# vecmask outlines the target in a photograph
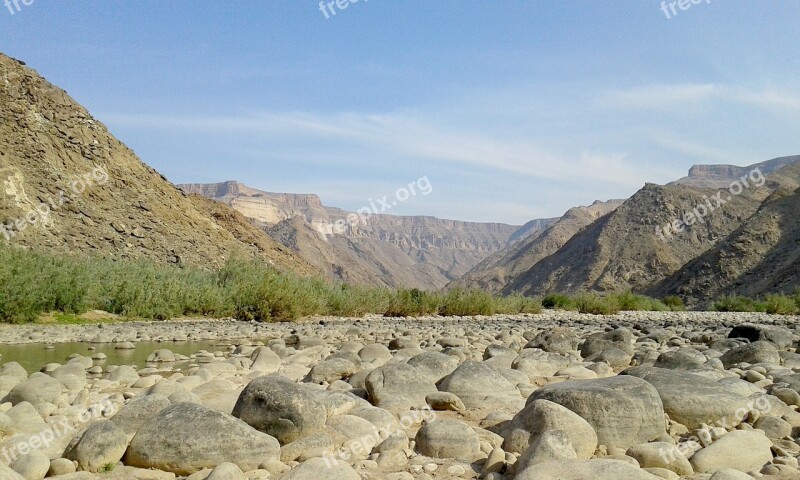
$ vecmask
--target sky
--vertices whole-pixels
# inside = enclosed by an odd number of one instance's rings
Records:
[[[515,1],[505,0],[342,0],[326,5],[310,0],[156,2],[148,0],[90,1],[9,0],[0,6],[0,51],[27,63],[82,104],[146,162],[175,183],[203,183],[236,180],[267,191],[319,194],[325,204],[355,211],[384,196],[391,201],[385,213],[520,224],[532,219],[559,216],[573,206],[632,195],[647,182],[665,183],[682,177],[694,163],[750,164],[781,156],[800,154],[800,54],[800,2],[755,2],[744,0],[663,2],[652,0]],[[430,194],[398,195],[398,191],[425,177]]]

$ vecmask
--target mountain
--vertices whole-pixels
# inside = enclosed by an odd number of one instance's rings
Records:
[[[157,262],[218,266],[237,251],[256,256],[279,267],[305,274],[314,273],[314,268],[228,207],[189,197],[144,163],[130,149],[109,133],[108,129],[62,90],[49,83],[22,62],[0,54],[0,223],[0,241],[19,247],[61,253],[95,254],[113,258],[146,258]]]
[[[744,167],[729,165],[696,165],[690,168],[688,176],[673,182],[669,185],[683,185],[701,188],[727,188],[734,182],[749,174],[753,169],[758,169],[765,175],[773,173],[785,166],[793,164],[800,161],[800,156],[789,156],[785,157],[781,157]]]
[[[326,273],[332,279],[361,284],[376,284],[394,287],[401,286],[428,289],[439,289],[455,278],[464,274],[484,258],[529,235],[536,234],[549,224],[547,220],[530,222],[522,227],[496,223],[465,222],[422,216],[400,216],[381,214],[366,215],[357,222],[346,221],[354,213],[342,209],[324,206],[317,195],[273,193],[255,189],[234,181],[213,184],[187,184],[179,186],[186,192],[203,195],[228,205],[262,226],[269,234]]]
[[[684,297],[689,305],[705,305],[725,294],[738,294],[756,298],[769,293],[793,293],[800,285],[800,188],[800,162],[779,170],[782,178],[774,192],[760,207],[756,213],[716,246],[689,262],[678,271],[658,284],[648,289],[648,293],[656,296],[677,295]]]
[[[498,294],[541,260],[556,252],[579,231],[604,215],[612,211],[622,204],[623,200],[612,200],[607,202],[598,201],[587,207],[576,207],[569,210],[559,219],[548,220],[549,226],[543,229],[546,225],[539,221],[539,228],[525,238],[506,249],[496,253],[484,260],[462,277],[451,283],[450,287],[480,288]]]

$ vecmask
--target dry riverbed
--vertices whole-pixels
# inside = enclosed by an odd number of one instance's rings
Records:
[[[387,319],[372,317],[361,319],[317,318],[301,323],[262,324],[223,320],[201,320],[73,325],[0,325],[0,480],[166,479],[386,480],[484,478],[495,480],[800,479],[798,466],[800,422],[800,362],[797,318],[752,314],[629,312],[607,317],[549,311],[540,315],[451,318]],[[79,350],[31,369],[13,361],[58,344]],[[138,357],[109,357],[109,348],[137,352]]]

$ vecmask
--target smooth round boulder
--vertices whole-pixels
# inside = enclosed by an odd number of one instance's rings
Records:
[[[419,453],[432,458],[465,460],[470,462],[476,459],[480,452],[480,441],[478,436],[472,428],[462,422],[454,420],[435,420],[421,427],[416,436],[416,448]]]
[[[630,376],[616,376],[602,379],[569,381],[547,385],[534,392],[528,400],[529,404],[538,399],[545,399],[563,406],[577,414],[589,423],[596,433],[600,444],[616,448],[625,449],[654,440],[666,434],[666,428],[663,405],[657,390],[645,380]]]
[[[614,460],[591,460],[561,461],[545,463],[534,465],[517,474],[515,480],[620,480],[660,480],[662,479],[624,461]]]
[[[366,378],[365,385],[370,398],[375,406],[393,411],[399,411],[426,407],[426,395],[439,391],[436,386],[429,377],[425,375],[409,364],[403,363],[394,363],[375,368]]]
[[[744,363],[752,364],[763,363],[780,365],[781,361],[780,354],[774,343],[766,341],[757,341],[752,343],[733,348],[723,354],[720,359],[726,369],[730,368],[737,364]]]
[[[576,459],[589,459],[594,455],[598,445],[598,437],[592,426],[577,414],[563,406],[544,399],[538,399],[529,404],[513,418],[504,431],[504,440],[503,447],[506,451],[514,453],[522,453],[529,447],[530,443],[545,432],[557,430],[565,433],[576,453]]]
[[[279,478],[282,480],[361,480],[361,476],[346,463],[330,457],[325,458],[314,458],[304,462],[284,475]]]
[[[128,437],[122,429],[109,420],[102,420],[92,424],[72,439],[64,454],[65,458],[77,462],[79,469],[91,472],[99,472],[108,464],[114,465],[121,460],[128,446]]]
[[[525,404],[518,389],[497,371],[483,362],[471,361],[466,361],[439,383],[439,390],[455,394],[463,403],[467,409],[489,408],[493,409],[518,411]]]
[[[5,401],[10,402],[14,405],[24,402],[28,402],[34,405],[47,402],[48,403],[59,404],[59,399],[64,389],[63,385],[57,380],[48,375],[36,372],[32,374],[27,380],[15,386],[6,397]]]
[[[276,438],[283,446],[304,437],[322,430],[327,420],[326,408],[310,390],[286,378],[274,375],[257,378],[250,382],[241,393],[233,409],[232,414],[254,428]]]
[[[276,439],[253,428],[235,417],[193,403],[180,403],[164,409],[155,417],[143,425],[131,442],[125,458],[125,464],[137,467],[157,469],[185,476],[206,468],[212,468],[224,462],[234,463],[243,471],[255,470],[265,462],[280,460],[280,445]]]
[[[741,431],[737,430],[724,435],[710,445],[694,454],[689,460],[697,473],[713,473],[722,469],[733,469],[743,472],[758,471],[773,458],[771,450],[772,443],[765,435],[752,431]]]
[[[19,456],[8,466],[27,480],[40,480],[44,479],[50,469],[50,459],[46,454],[38,450],[35,450],[26,455]],[[5,478],[1,476],[0,478]]]

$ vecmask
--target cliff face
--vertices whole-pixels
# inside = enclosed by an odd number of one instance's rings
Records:
[[[145,258],[159,262],[184,263],[206,266],[219,266],[234,252],[248,252],[280,267],[308,274],[314,270],[293,253],[239,217],[224,204],[209,211],[207,203],[194,201],[137,158],[135,154],[62,90],[54,86],[20,62],[0,54],[0,223],[5,225],[0,233],[0,243],[57,253],[94,254],[114,258]]]
[[[513,237],[522,238],[542,228],[548,221],[533,222],[520,232],[520,227],[498,223],[463,222],[426,216],[365,215],[356,222],[346,221],[352,212],[324,206],[317,195],[285,194],[267,192],[251,188],[235,181],[215,184],[194,184],[180,185],[184,191],[203,195],[228,205],[268,229],[269,233],[297,251],[302,256],[329,273],[332,278],[360,283],[377,283],[390,286],[404,286],[438,290],[453,279],[465,273],[483,259],[509,245]]]
[[[757,168],[765,175],[773,173],[785,166],[793,164],[800,161],[800,156],[788,156],[774,159],[744,167],[729,165],[694,165],[689,171],[688,176],[671,183],[671,185],[681,185],[692,186],[698,188],[727,188],[734,182],[749,174],[752,171]]]

